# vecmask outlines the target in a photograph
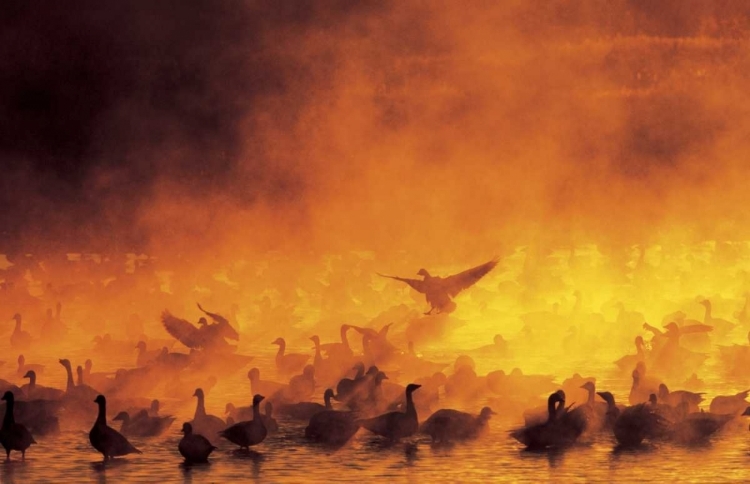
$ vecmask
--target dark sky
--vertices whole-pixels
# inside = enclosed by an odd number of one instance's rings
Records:
[[[140,224],[142,210],[169,181],[172,189],[209,203],[218,196],[241,208],[261,200],[272,204],[302,201],[312,181],[305,170],[304,140],[281,146],[268,143],[268,125],[281,132],[298,124],[309,104],[318,102],[320,94],[341,85],[336,78],[342,64],[349,61],[346,42],[371,36],[372,18],[380,28],[371,64],[372,76],[401,56],[439,57],[454,48],[437,25],[444,20],[438,12],[455,8],[457,2],[413,2],[405,12],[400,2],[305,1],[195,1],[173,0],[118,2],[87,1],[44,2],[12,0],[4,2],[0,22],[0,218],[2,237],[0,251],[39,246],[72,249],[130,249],[144,246],[150,234]],[[510,23],[497,31],[511,30],[531,40],[580,40],[601,35],[695,36],[714,24],[712,35],[740,35],[746,33],[748,3],[702,0],[670,0],[556,1],[507,2],[515,11]],[[656,159],[664,144],[653,131],[643,135],[636,129],[627,143]],[[665,114],[657,108],[665,124],[691,122],[689,129],[700,132],[707,118]],[[337,38],[336,47],[316,50],[317,57],[307,56],[308,39]],[[473,2],[473,8],[498,10],[497,2]],[[671,150],[691,148],[670,134]],[[390,117],[391,129],[398,129],[405,117]],[[254,132],[263,123],[263,136]],[[711,120],[710,130],[722,122]]]

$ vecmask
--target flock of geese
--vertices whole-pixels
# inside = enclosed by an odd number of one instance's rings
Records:
[[[322,345],[316,336],[312,336],[316,351],[312,364],[308,364],[309,355],[287,353],[284,338],[273,341],[278,347],[275,363],[279,375],[292,375],[287,385],[260,378],[260,369],[252,368],[247,375],[253,395],[251,406],[238,408],[229,402],[226,407],[227,420],[206,413],[204,389],[197,388],[193,394],[197,401],[193,420],[182,424],[182,436],[177,449],[187,463],[205,463],[216,448],[216,439],[224,439],[246,451],[260,444],[279,427],[273,412],[287,420],[308,422],[303,434],[309,440],[332,446],[344,446],[361,428],[395,443],[419,433],[428,435],[435,444],[478,438],[485,430],[494,412],[488,405],[475,415],[453,409],[439,409],[420,424],[417,407],[427,408],[438,399],[435,394],[417,404],[414,399],[424,385],[412,382],[403,389],[403,399],[386,398],[383,386],[389,377],[374,364],[366,368],[365,361],[383,361],[389,324],[379,331],[344,324],[341,343]],[[524,411],[525,425],[510,432],[510,436],[530,450],[569,446],[588,436],[610,433],[620,446],[636,446],[645,441],[668,441],[688,444],[706,440],[737,417],[750,415],[747,399],[748,391],[714,398],[708,412],[699,409],[703,394],[684,390],[670,391],[666,385],[647,374],[646,365],[661,358],[646,348],[640,336],[636,343],[637,353],[614,362],[619,366],[632,364],[632,384],[627,407],[617,403],[612,393],[596,390],[595,379],[575,376],[562,384],[564,388],[581,389],[587,396],[580,405],[567,405],[566,390],[559,388],[550,394],[544,409],[531,408]],[[28,449],[37,442],[33,434],[45,435],[58,430],[57,411],[62,407],[96,403],[99,411],[89,433],[90,444],[106,460],[142,452],[129,442],[126,436],[144,438],[162,435],[174,421],[173,416],[159,416],[159,401],[154,399],[149,407],[118,412],[112,420],[122,422],[119,431],[108,425],[107,398],[80,381],[86,370],[78,366],[79,385],[74,382],[71,362],[65,359],[59,360],[68,375],[66,391],[37,385],[35,373],[44,367],[27,364],[22,356],[18,360],[19,370],[30,384],[4,391],[5,413],[0,432],[0,441],[9,460],[12,451],[20,451],[22,461]],[[457,358],[454,375],[437,381],[425,378],[426,391],[432,395],[441,384],[455,396],[478,383],[471,357],[464,356]],[[484,379],[488,388],[498,385],[499,377],[519,379],[525,387],[541,388],[549,384],[539,377],[513,372],[509,375],[487,375]],[[365,355],[354,355],[345,335],[349,329],[357,329],[363,336]],[[316,377],[335,384],[325,390],[322,404],[309,400],[316,391]],[[432,364],[410,353],[397,355],[404,370],[409,363],[425,365]],[[666,337],[659,351],[673,351],[679,339],[656,334],[653,338]],[[333,378],[346,364],[353,362],[353,377]],[[333,409],[333,401],[339,402],[344,409]],[[324,346],[329,357],[323,358],[320,348]],[[14,390],[24,399],[17,402]],[[496,393],[508,392],[507,385]],[[118,409],[128,404],[120,401]]]

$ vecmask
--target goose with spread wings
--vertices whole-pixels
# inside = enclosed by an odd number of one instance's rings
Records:
[[[227,344],[225,338],[237,341],[239,340],[239,336],[236,330],[232,327],[227,319],[220,315],[206,311],[198,303],[198,308],[215,322],[209,324],[204,317],[201,317],[198,323],[199,327],[195,326],[188,321],[176,317],[166,310],[162,314],[161,319],[166,330],[174,337],[186,346],[193,349],[226,348]]]
[[[421,280],[391,276],[378,273],[381,277],[394,279],[406,283],[418,292],[425,294],[427,302],[431,305],[431,309],[425,315],[454,312],[456,304],[451,300],[462,291],[472,286],[488,273],[498,264],[499,260],[496,258],[481,265],[447,277],[433,276],[425,269],[420,269],[417,274],[424,278]]]

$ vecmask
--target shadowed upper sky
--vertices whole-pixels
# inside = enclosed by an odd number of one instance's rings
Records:
[[[744,175],[747,70],[746,37],[750,8],[744,1],[537,1],[497,2],[327,2],[177,1],[109,3],[88,0],[70,4],[10,1],[0,19],[0,195],[3,248],[40,247],[73,250],[171,250],[174,245],[253,245],[275,247],[302,242],[324,247],[418,248],[425,238],[490,252],[498,240],[536,238],[539,231],[635,241],[678,225],[703,237],[736,235],[744,194],[737,183]]]

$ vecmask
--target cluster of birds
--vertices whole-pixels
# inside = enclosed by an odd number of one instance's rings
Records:
[[[703,299],[706,315],[704,321],[691,321],[677,315],[661,330],[644,322],[642,327],[652,338],[636,337],[636,352],[614,363],[633,378],[627,406],[619,405],[611,392],[596,390],[595,379],[573,375],[558,388],[551,377],[498,370],[479,376],[472,358],[464,354],[455,360],[452,375],[445,374],[446,363],[428,361],[416,353],[412,344],[403,352],[388,340],[391,323],[375,329],[346,323],[340,327],[340,341],[325,344],[313,334],[314,354],[288,353],[285,339],[279,337],[270,343],[278,347],[274,361],[278,379],[288,379],[286,383],[261,378],[260,368],[251,368],[247,374],[253,404],[242,408],[226,402],[224,419],[206,412],[207,385],[197,388],[192,395],[197,400],[193,420],[183,423],[178,452],[190,463],[206,462],[221,438],[245,450],[260,444],[280,427],[275,415],[285,422],[303,422],[305,438],[331,446],[345,445],[361,428],[393,442],[421,433],[439,444],[482,436],[497,408],[503,415],[522,410],[526,425],[511,431],[510,436],[528,448],[562,447],[608,431],[621,446],[634,446],[646,440],[692,443],[709,438],[737,417],[750,414],[746,392],[713,398],[708,412],[699,409],[703,394],[686,390],[670,391],[666,384],[646,372],[648,367],[661,375],[674,370],[673,376],[695,371],[705,362],[705,339],[710,332],[726,334],[734,325],[711,315],[711,302]],[[9,460],[11,451],[25,453],[37,438],[59,431],[59,418],[63,415],[77,426],[90,417],[87,409],[96,402],[99,411],[89,434],[90,444],[106,459],[142,452],[127,440],[159,436],[169,429],[176,418],[159,415],[159,401],[129,397],[133,394],[145,395],[158,384],[180,383],[180,375],[204,370],[212,364],[235,369],[246,367],[253,358],[234,353],[239,335],[226,318],[198,307],[206,315],[195,325],[164,310],[161,319],[164,329],[191,352],[173,352],[167,343],[159,350],[148,350],[145,342],[139,342],[135,368],[118,370],[114,375],[93,373],[91,360],[76,368],[77,382],[69,359],[60,359],[68,377],[65,390],[38,385],[37,379],[45,368],[30,363],[20,354],[16,375],[30,381],[21,387],[0,379],[5,409],[0,439]],[[432,315],[454,311],[453,297],[491,271],[498,264],[495,260],[447,278],[436,277],[421,269],[422,280],[398,278],[426,296]],[[484,399],[491,403],[475,414],[448,408],[434,410],[441,400],[441,388],[447,398],[473,404]],[[508,343],[498,334],[492,343],[469,352],[485,356],[507,356]],[[28,348],[28,338],[21,327],[21,316],[16,314],[16,328],[11,337],[12,348]],[[104,335],[95,339],[95,348],[106,354],[120,343]],[[720,348],[727,360],[750,354],[745,345]],[[362,336],[362,353],[356,354],[349,342],[350,330]],[[108,424],[107,407],[115,409],[113,421],[122,422],[118,431]],[[549,395],[541,409],[532,404],[540,394]],[[391,381],[389,375],[411,382],[404,387]],[[312,401],[324,387],[323,404]],[[431,415],[420,424],[418,414]],[[123,347],[133,351],[132,342]]]

